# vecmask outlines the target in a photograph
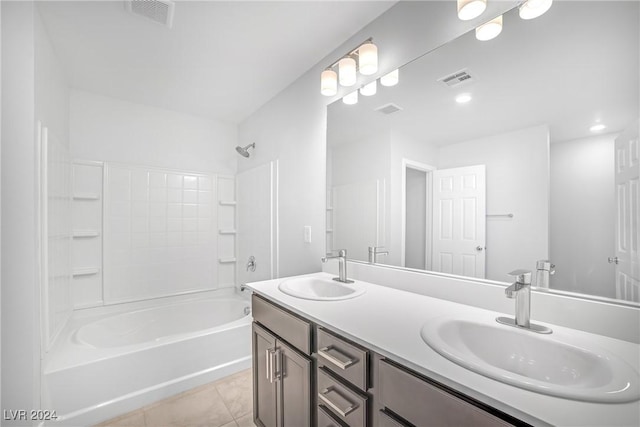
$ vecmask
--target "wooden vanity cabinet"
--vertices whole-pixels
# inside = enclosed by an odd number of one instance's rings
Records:
[[[252,300],[254,320],[252,328],[253,397],[254,423],[259,426],[269,427],[300,426],[309,426],[313,424],[312,408],[313,364],[309,354],[311,338],[311,323],[255,295]],[[294,346],[290,341],[296,342],[302,349]]]
[[[252,298],[252,312],[254,317],[252,347],[253,351],[253,375],[254,421],[256,425],[267,427],[405,427],[420,426],[457,427],[462,426],[487,427],[522,426],[527,424],[430,379],[337,334],[254,294]]]

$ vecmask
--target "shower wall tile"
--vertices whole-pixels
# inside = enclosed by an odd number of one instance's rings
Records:
[[[218,256],[217,235],[213,232],[216,216],[212,207],[216,200],[215,186],[216,176],[158,169],[139,166],[109,164],[108,168],[105,199],[105,282],[104,286],[105,304],[157,297],[193,291],[214,289],[218,287],[216,260]]]

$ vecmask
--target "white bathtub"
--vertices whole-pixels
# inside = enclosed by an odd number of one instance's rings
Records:
[[[74,314],[44,363],[42,409],[55,410],[59,418],[54,425],[91,425],[172,395],[249,367],[251,362],[251,343],[249,301],[234,294],[231,289],[189,296],[82,311]]]

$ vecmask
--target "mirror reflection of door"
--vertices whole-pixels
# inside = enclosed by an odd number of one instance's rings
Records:
[[[616,298],[631,301],[640,302],[640,254],[639,247],[640,233],[639,222],[640,170],[638,121],[615,140],[615,185],[616,193],[615,256],[607,260],[614,265],[615,271]]]
[[[404,161],[405,201],[404,266],[409,268],[426,269],[446,273],[479,278],[485,278],[486,219],[486,194],[485,165],[436,170],[431,167],[414,162]]]

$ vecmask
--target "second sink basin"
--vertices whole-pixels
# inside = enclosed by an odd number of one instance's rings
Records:
[[[421,334],[423,340],[436,351],[453,362],[470,370],[510,385],[544,394],[583,401],[607,403],[636,401],[640,398],[638,373],[623,360],[616,356],[573,339],[569,336],[541,335],[499,324],[489,319],[482,320],[441,317],[430,321],[422,327]]]
[[[308,277],[296,277],[284,280],[278,286],[279,290],[288,295],[304,299],[328,301],[350,299],[361,295],[365,292],[365,288],[359,282],[349,283],[343,283],[335,281],[328,277],[306,276]]]

